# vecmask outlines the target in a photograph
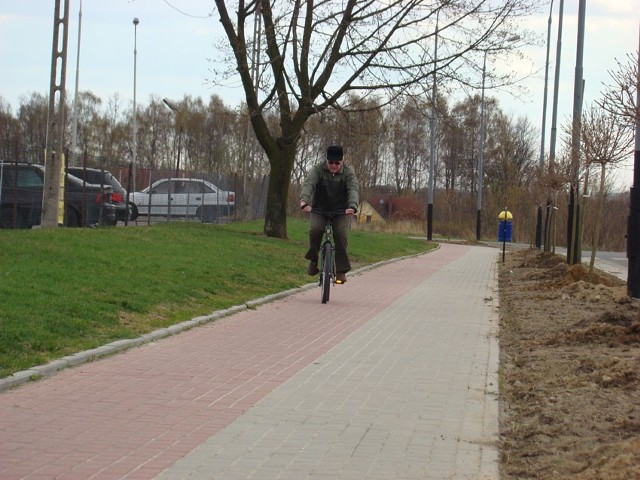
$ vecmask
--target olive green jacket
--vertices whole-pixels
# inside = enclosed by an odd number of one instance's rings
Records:
[[[354,170],[349,164],[344,163],[339,171],[334,174],[329,171],[325,162],[322,162],[312,167],[304,181],[300,198],[300,200],[310,205],[314,208],[330,211],[342,210],[351,208],[357,211],[359,206],[359,183]]]

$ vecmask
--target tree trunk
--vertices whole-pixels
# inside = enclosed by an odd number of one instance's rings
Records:
[[[283,147],[274,151],[269,152],[270,172],[265,215],[264,229],[263,231],[266,236],[284,239],[287,239],[287,225],[286,221],[287,217],[288,195],[295,156],[296,144]]]
[[[595,224],[594,224],[591,242],[592,251],[591,252],[590,262],[588,274],[588,280],[591,284],[594,270],[595,261],[598,249],[598,243],[600,235],[601,221],[605,197],[605,165],[604,161],[601,165],[600,192],[598,197],[597,210],[595,217]]]

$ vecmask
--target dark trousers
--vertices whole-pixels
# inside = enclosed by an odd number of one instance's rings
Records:
[[[339,273],[345,273],[351,270],[351,265],[348,256],[348,231],[350,226],[351,216],[343,215],[339,215],[333,219],[333,233],[335,248],[335,255],[336,271]],[[317,263],[326,223],[326,218],[322,215],[311,212],[310,217],[309,242],[310,247],[305,256],[306,259]]]

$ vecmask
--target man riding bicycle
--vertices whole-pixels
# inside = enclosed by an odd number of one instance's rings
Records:
[[[312,167],[303,184],[300,199],[300,206],[303,211],[310,212],[309,248],[304,257],[310,261],[306,272],[312,276],[318,274],[318,256],[327,219],[325,215],[315,212],[318,210],[326,212],[344,211],[344,215],[339,215],[333,219],[333,231],[335,247],[336,283],[346,283],[346,273],[352,268],[348,256],[348,233],[351,216],[357,212],[359,204],[359,183],[353,168],[344,162],[343,146],[329,146],[327,150],[326,161]]]

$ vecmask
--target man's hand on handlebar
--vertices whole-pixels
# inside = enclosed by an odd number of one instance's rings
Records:
[[[308,213],[314,211],[311,205],[307,204],[304,200],[300,200],[300,207],[303,212]],[[350,216],[351,215],[355,215],[356,213],[356,209],[354,208],[348,208],[343,211],[335,212],[332,214],[342,214]],[[318,209],[314,210],[318,213],[324,213],[323,211],[319,211]],[[326,212],[329,213],[331,212]]]

